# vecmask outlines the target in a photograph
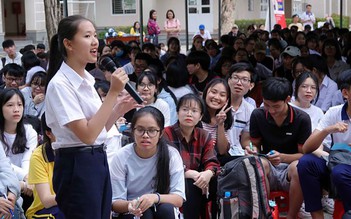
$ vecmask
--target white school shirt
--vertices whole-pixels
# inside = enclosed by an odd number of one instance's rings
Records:
[[[26,140],[27,140],[26,146],[27,148],[23,153],[15,154],[12,153],[12,148],[14,141],[16,137],[16,134],[11,134],[4,132],[4,137],[6,142],[10,145],[10,149],[7,154],[7,157],[10,159],[11,165],[17,177],[20,181],[24,179],[24,177],[28,174],[29,170],[30,158],[34,149],[37,147],[38,143],[38,135],[31,125],[27,124],[23,126],[25,127]],[[3,146],[2,143],[0,141],[0,146],[4,147]]]
[[[90,120],[96,113],[102,104],[100,97],[94,87],[95,79],[89,72],[85,71],[83,78],[64,62],[63,62],[60,68],[50,82],[47,89],[45,101],[46,109],[46,120],[48,125],[52,130],[53,133],[56,137],[56,142],[52,142],[53,149],[73,147],[86,145],[67,127],[67,124],[73,121],[84,119]],[[104,127],[93,144],[98,145],[104,143],[107,137],[107,132]]]
[[[240,137],[243,131],[249,133],[250,121],[250,117],[252,112],[255,108],[254,106],[249,103],[243,98],[240,106],[235,112],[233,109],[231,110],[233,118],[233,122],[232,126],[227,132],[229,139],[230,146],[229,153],[232,156],[245,155],[244,150],[242,147],[240,140]]]
[[[325,76],[319,89],[319,96],[317,102],[314,101],[313,104],[318,107],[322,109],[325,113],[332,105],[332,99],[334,94],[338,89],[338,87],[336,83],[331,79],[327,76]]]
[[[342,121],[346,122],[349,126],[350,128],[351,124],[351,121],[346,112],[347,106],[348,108],[348,103],[345,103],[345,104],[332,107],[327,111],[322,119],[319,123],[316,129],[320,131],[321,131],[327,127],[335,124]],[[345,143],[349,144],[350,143],[351,135],[351,129],[349,128],[346,132],[342,133],[341,132],[335,133],[332,134],[334,144],[337,143]]]

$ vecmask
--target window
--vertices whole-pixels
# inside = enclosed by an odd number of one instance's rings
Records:
[[[261,0],[260,9],[261,12],[266,12],[268,9],[268,0]]]
[[[248,11],[254,11],[254,0],[248,0]]]
[[[112,14],[136,14],[136,0],[112,0]]]

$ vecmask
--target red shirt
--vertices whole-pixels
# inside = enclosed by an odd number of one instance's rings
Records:
[[[193,133],[189,142],[188,143],[181,133],[178,123],[177,123],[172,126],[166,127],[164,134],[165,138],[174,146],[178,149],[183,160],[185,166],[185,170],[195,170],[200,172],[206,170],[211,170],[218,174],[220,166],[216,156],[216,153],[214,149],[214,144],[210,134],[206,131],[200,128],[195,127]]]

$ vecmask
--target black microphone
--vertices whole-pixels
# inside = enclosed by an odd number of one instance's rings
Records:
[[[104,57],[102,57],[100,61],[100,65],[104,67],[107,70],[112,73],[117,69],[116,65],[112,59],[110,57],[106,56]],[[142,104],[143,103],[143,99],[142,98],[128,81],[125,86],[125,88],[127,91],[134,99],[138,104]]]

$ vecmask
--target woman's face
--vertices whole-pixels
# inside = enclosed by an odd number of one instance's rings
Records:
[[[186,127],[190,128],[194,128],[199,121],[201,120],[202,116],[201,108],[199,104],[194,100],[189,100],[185,102],[180,107],[178,112],[177,112],[180,125]]]
[[[298,101],[306,103],[310,103],[315,97],[317,93],[317,86],[313,79],[309,77],[299,86],[298,91]]]
[[[168,11],[167,14],[167,18],[169,19],[173,19],[174,17],[173,13],[170,11]]]
[[[206,105],[211,109],[216,109],[214,110],[222,109],[223,107],[226,103],[228,99],[228,95],[225,87],[224,84],[220,83],[218,83],[208,89],[206,97]]]
[[[31,84],[32,95],[33,99],[36,95],[41,94],[43,94],[45,91],[45,84],[41,83],[41,79],[39,78],[34,78]]]
[[[245,60],[248,60],[248,57],[246,52],[244,51],[238,51],[235,55],[235,61],[238,62]]]
[[[303,65],[304,64],[298,63],[294,66],[296,67],[293,69],[293,74],[294,78],[296,78],[301,74],[306,71],[305,70],[305,69]]]
[[[325,45],[324,51],[327,56],[329,56],[334,57],[336,53],[336,47],[334,45],[328,44],[329,45]]]
[[[138,29],[140,28],[140,25],[138,21],[136,24],[135,22],[135,28]]]
[[[199,38],[195,40],[194,40],[193,44],[197,51],[198,50],[202,50],[203,47],[202,46],[203,40]]]
[[[240,48],[244,48],[244,41],[241,39],[237,39],[234,44],[234,46],[233,46],[235,50],[238,50]]]
[[[111,54],[111,50],[109,46],[105,46],[102,51],[102,54],[101,55]]]
[[[228,75],[230,68],[232,64],[231,62],[224,62],[221,67],[221,72],[222,76],[224,76]]]
[[[297,46],[305,45],[305,40],[306,42],[305,36],[301,34],[298,34],[296,37],[295,43],[296,41]]]
[[[150,83],[149,79],[145,76],[142,80],[140,84],[138,85],[137,90],[140,94],[143,99],[143,100],[147,102],[147,104],[150,104],[154,102],[155,96],[156,88],[155,84]]]
[[[159,140],[161,134],[160,132],[160,128],[157,123],[157,122],[151,114],[147,114],[140,117],[139,117],[134,126],[133,133],[136,145],[136,149],[137,153],[140,152],[144,154],[152,155],[156,153],[157,149],[157,144]],[[138,154],[139,156],[142,154]]]
[[[157,18],[157,12],[156,11],[152,13],[152,17],[155,21]]]
[[[72,58],[77,60],[81,64],[85,66],[87,62],[88,63],[94,63],[97,61],[98,51],[98,40],[95,28],[93,24],[89,21],[83,21],[78,25],[78,29],[72,40],[64,39],[65,48],[68,55],[68,59]]]
[[[6,123],[17,123],[22,119],[23,113],[24,108],[23,103],[19,95],[15,94],[2,106],[2,110],[4,118]]]
[[[275,59],[279,58],[280,54],[280,50],[274,46],[271,45],[269,48],[271,56]]]
[[[179,51],[179,44],[175,41],[174,40],[170,42],[168,50],[170,51],[168,52],[174,53],[178,53]]]

